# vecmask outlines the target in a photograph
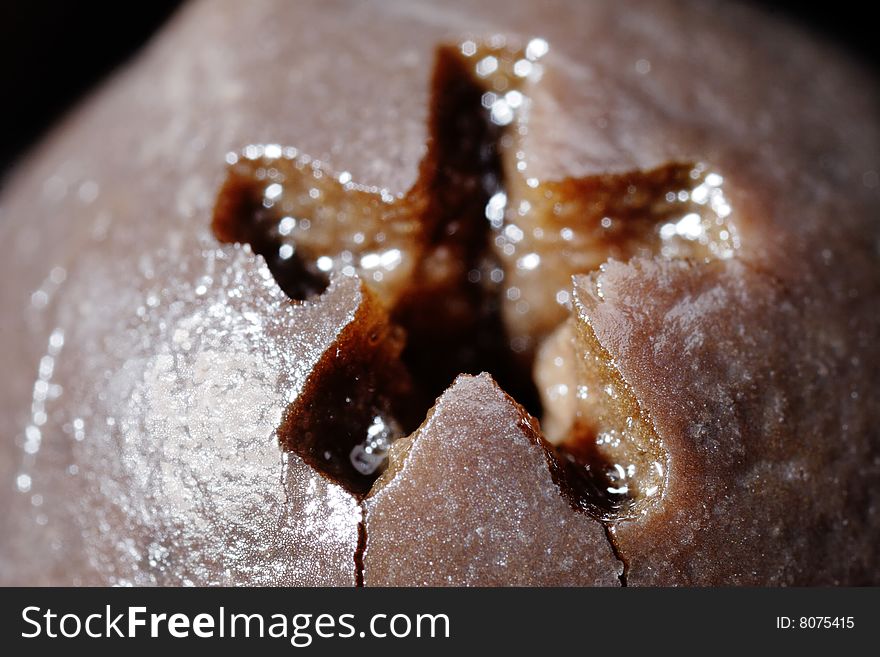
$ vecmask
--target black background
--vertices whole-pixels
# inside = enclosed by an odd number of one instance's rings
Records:
[[[4,170],[72,104],[120,63],[137,51],[174,11],[181,4],[180,0],[151,0],[147,2],[65,2],[61,0],[3,0],[0,4],[0,94],[3,99],[0,134],[0,173]],[[866,3],[849,0],[815,3],[786,0],[766,0],[757,3],[776,14],[788,17],[833,40],[876,69],[880,60],[880,49],[876,44],[876,21],[866,14]]]

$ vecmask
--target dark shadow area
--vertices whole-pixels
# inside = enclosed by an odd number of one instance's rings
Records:
[[[180,0],[153,0],[149,2],[121,3],[99,2],[55,2],[47,0],[6,0],[0,4],[0,87],[4,99],[0,132],[0,175],[76,101],[117,66],[138,51],[180,4]]]

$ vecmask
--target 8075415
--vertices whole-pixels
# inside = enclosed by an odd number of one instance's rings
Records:
[[[777,616],[776,621],[776,625],[777,629],[853,629],[855,626],[854,616]]]

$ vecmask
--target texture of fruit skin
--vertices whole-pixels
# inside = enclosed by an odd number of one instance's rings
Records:
[[[578,332],[590,328],[617,366],[665,444],[670,472],[662,501],[637,520],[618,522],[615,531],[619,552],[628,565],[627,578],[630,585],[793,584],[864,584],[877,582],[876,549],[880,496],[876,430],[869,423],[876,406],[870,398],[877,354],[877,321],[863,299],[833,296],[819,286],[786,288],[773,278],[736,260],[700,264],[638,259],[628,264],[609,262],[593,281],[578,276],[575,287]]]
[[[419,431],[393,449],[388,477],[378,482],[366,501],[367,547],[364,557],[364,584],[387,586],[415,585],[550,586],[616,585],[619,566],[600,524],[569,504],[551,475],[546,443],[539,437],[537,423],[485,374],[475,377],[463,375],[442,395]]]
[[[880,410],[874,395],[880,363],[877,318],[880,107],[876,82],[838,54],[768,17],[728,2],[377,3],[227,2],[189,5],[139,57],[64,121],[6,182],[0,205],[2,383],[0,391],[0,583],[350,583],[359,510],[350,496],[277,450],[274,431],[316,354],[332,342],[333,324],[357,305],[354,290],[308,319],[284,299],[261,260],[234,246],[219,246],[210,232],[211,208],[225,172],[224,155],[249,143],[289,143],[364,183],[401,195],[414,183],[425,145],[428,87],[435,46],[472,35],[542,36],[549,44],[523,145],[529,174],[543,181],[652,168],[673,161],[705,161],[722,176],[742,243],[733,263],[707,266],[651,261],[610,264],[599,277],[606,300],[598,303],[582,286],[580,310],[649,414],[670,454],[668,496],[642,520],[617,527],[632,583],[876,583],[877,569]],[[470,582],[498,582],[503,574],[488,566]]]

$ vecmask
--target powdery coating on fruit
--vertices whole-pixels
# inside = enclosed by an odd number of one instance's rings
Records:
[[[584,276],[575,281],[575,303],[579,322],[588,322],[649,415],[669,454],[670,472],[664,501],[636,522],[621,521],[615,526],[619,549],[628,564],[629,585],[784,584],[877,583],[876,547],[880,532],[880,464],[876,430],[870,419],[877,410],[873,395],[875,370],[868,363],[878,363],[878,320],[861,297],[834,297],[812,280],[791,289],[735,260],[701,264],[639,259],[628,264],[609,262],[592,281]]]
[[[389,476],[379,481],[365,503],[368,536],[364,562],[365,585],[491,586],[502,585],[556,586],[571,585],[618,585],[618,565],[600,524],[572,507],[552,478],[543,442],[538,436],[536,422],[495,384],[485,373],[476,377],[463,375],[442,395],[422,426],[402,449],[394,446]]]
[[[274,433],[288,404],[299,394],[314,363],[333,344],[340,330],[352,321],[361,299],[358,281],[343,278],[315,302],[295,306],[278,291],[267,268],[240,247],[202,251],[196,258],[171,251],[156,259],[148,279],[162,281],[154,288],[121,292],[106,261],[83,257],[68,273],[68,282],[52,309],[65,345],[53,357],[52,378],[64,387],[57,397],[45,403],[46,420],[38,428],[42,438],[33,450],[25,444],[18,477],[28,477],[29,487],[3,531],[6,554],[19,555],[4,563],[3,579],[8,582],[98,583],[118,585],[256,585],[352,585],[360,508],[347,492],[325,480],[294,455],[281,453]],[[116,326],[108,335],[102,327]]]

